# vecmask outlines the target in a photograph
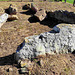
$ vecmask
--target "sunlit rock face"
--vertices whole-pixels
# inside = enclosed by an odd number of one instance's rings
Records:
[[[53,28],[53,30],[49,32],[42,33],[39,35],[30,36],[25,38],[25,40],[18,48],[16,52],[16,60],[23,59],[29,58],[28,59],[34,58],[41,55],[45,55],[46,53],[51,54],[59,54],[72,52],[71,53],[75,50],[75,28],[72,24],[70,27],[70,23],[68,26],[68,23],[66,27],[65,25],[60,27],[59,29],[58,27],[59,25]]]

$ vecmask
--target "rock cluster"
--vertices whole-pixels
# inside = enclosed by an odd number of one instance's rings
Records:
[[[16,60],[23,59],[29,58],[28,59],[34,58],[41,55],[45,55],[46,53],[53,54],[59,54],[71,52],[72,53],[75,49],[75,27],[68,25],[70,26],[63,26],[60,28],[57,27],[57,26],[53,28],[53,30],[49,32],[42,33],[39,35],[30,36],[25,38],[25,40],[18,48],[16,52]]]
[[[48,17],[52,17],[62,21],[67,23],[71,23],[74,24],[75,22],[75,13],[73,12],[69,12],[65,10],[56,10],[58,11],[51,12],[47,12],[47,15]]]

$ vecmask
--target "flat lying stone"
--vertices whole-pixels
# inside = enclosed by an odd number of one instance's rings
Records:
[[[51,32],[52,31],[48,32],[42,33],[39,35],[30,36],[25,38],[25,40],[19,47],[17,50],[15,56],[16,54],[16,60],[23,59],[29,58],[28,59],[34,58],[41,55],[45,55],[46,53],[51,54],[55,54],[70,53],[68,52],[72,53],[75,49],[75,27],[74,26],[70,26],[70,23],[67,27],[67,25],[63,25],[59,31],[59,29],[58,26],[60,26],[62,24],[58,24],[60,25],[56,26],[57,27],[52,29],[54,30]],[[28,42],[25,43],[25,41],[28,41]]]

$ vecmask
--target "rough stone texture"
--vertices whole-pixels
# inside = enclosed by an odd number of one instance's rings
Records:
[[[2,25],[6,22],[8,18],[8,14],[4,13],[4,14],[0,16],[0,29]]]
[[[26,42],[25,44],[25,41],[19,46],[16,52],[16,59],[18,60],[22,58],[25,59],[27,58],[30,59],[40,55],[45,55],[45,53],[54,54],[59,54],[60,52],[60,54],[64,53],[68,53],[71,52],[72,53],[75,49],[75,27],[70,25],[70,24],[67,26],[62,26],[58,25],[56,28],[55,26],[52,31],[44,33],[39,34],[41,35],[30,36],[25,38]],[[58,27],[58,26],[60,26],[60,30]]]
[[[62,10],[58,10],[53,12],[48,12],[47,15],[48,13],[48,17],[52,17],[62,21],[65,22],[69,23],[73,23],[74,25],[75,21],[75,13],[74,12],[70,12]]]
[[[46,14],[45,10],[41,9],[42,10],[37,11],[35,15],[40,21],[44,20],[46,16]]]

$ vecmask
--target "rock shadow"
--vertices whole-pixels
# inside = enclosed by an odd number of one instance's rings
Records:
[[[30,8],[28,11],[24,12],[19,12],[22,14],[31,15],[35,14]]]
[[[5,9],[5,13],[10,14],[8,9],[9,8]]]
[[[46,18],[42,21],[40,21],[40,24],[45,25],[46,25],[51,28],[52,28],[58,24],[59,24],[63,22],[60,20],[58,20],[54,18],[50,17],[51,18]]]
[[[25,44],[25,39],[17,48],[16,52],[17,52],[21,49],[22,49]]]
[[[31,24],[32,23],[40,22],[40,20],[35,16],[30,17],[28,20]]]
[[[75,50],[71,53],[74,54],[75,54]]]
[[[0,57],[0,66],[7,65],[13,65],[15,63],[14,59],[14,55],[15,53],[12,54],[4,57]]]

